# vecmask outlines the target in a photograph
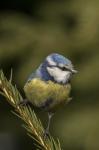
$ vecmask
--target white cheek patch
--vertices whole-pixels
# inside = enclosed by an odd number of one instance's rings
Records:
[[[67,82],[70,76],[70,72],[68,71],[63,71],[60,69],[56,67],[50,68],[51,67],[47,67],[47,69],[49,73],[54,79],[56,81],[60,83],[60,82],[65,83],[66,83],[66,80]]]

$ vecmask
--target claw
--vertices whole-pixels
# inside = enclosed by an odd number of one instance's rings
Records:
[[[69,97],[66,102],[67,105],[72,99],[72,97]]]
[[[46,129],[43,136],[44,136],[44,139],[47,139],[49,137],[50,133],[49,133],[48,129]]]
[[[28,100],[27,99],[23,99],[23,101],[19,102],[18,105],[21,106],[26,106],[28,104]]]

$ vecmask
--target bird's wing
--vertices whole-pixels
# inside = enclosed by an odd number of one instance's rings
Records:
[[[36,73],[34,71],[29,77],[27,82],[31,81],[32,79],[36,77]]]
[[[42,79],[40,78],[42,77],[39,69],[38,69],[30,75],[28,79],[28,82],[36,78]]]

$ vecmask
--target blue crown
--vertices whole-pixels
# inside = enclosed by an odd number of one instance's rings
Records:
[[[61,55],[56,53],[54,53],[50,54],[47,58],[53,59],[52,60],[52,61],[58,64],[59,63],[66,65],[67,64],[72,64],[70,60],[65,57]]]

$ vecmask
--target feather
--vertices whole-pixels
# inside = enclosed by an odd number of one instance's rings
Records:
[[[26,96],[31,103],[35,106],[37,107],[41,107],[42,105],[46,104],[48,100],[51,100],[49,104],[50,105],[47,105],[48,108],[46,109],[51,109],[57,105],[59,105],[59,104],[64,102],[68,99],[71,88],[70,84],[63,85],[49,81],[46,82],[41,80],[37,78],[36,78],[32,80],[31,81],[26,83],[24,87],[24,89]]]

